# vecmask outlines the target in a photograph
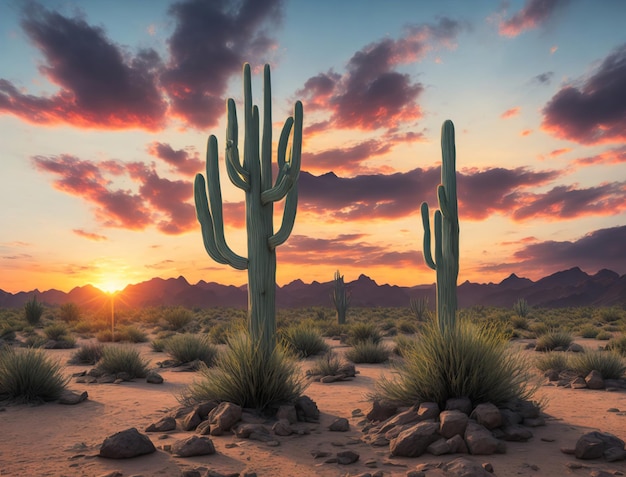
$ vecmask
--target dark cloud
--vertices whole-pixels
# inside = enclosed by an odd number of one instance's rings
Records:
[[[516,206],[512,213],[513,220],[521,221],[539,217],[550,220],[557,220],[570,219],[590,215],[594,216],[611,215],[617,215],[626,211],[626,182],[613,182],[583,189],[579,189],[572,186],[557,186],[545,193],[538,194],[518,193],[513,194],[512,198]]]
[[[325,172],[331,170],[338,172],[351,172],[357,170],[363,170],[361,163],[377,156],[382,155],[388,152],[392,149],[393,145],[392,141],[383,141],[371,139],[359,143],[353,146],[331,149],[318,153],[303,153],[302,158],[303,163],[309,171]]]
[[[0,79],[0,110],[17,116],[31,123],[54,124],[67,123],[80,127],[116,129],[130,128],[157,129],[163,126],[166,103],[157,87],[158,74],[162,62],[154,50],[141,50],[134,56],[123,52],[121,48],[111,42],[101,28],[88,25],[81,17],[69,18],[30,3],[24,11],[22,27],[29,38],[41,52],[46,62],[39,67],[40,72],[52,83],[58,86],[60,90],[52,96],[39,97],[21,93],[17,87],[5,79]]]
[[[575,266],[579,266],[584,269],[595,271],[605,268],[613,270],[620,274],[626,274],[626,254],[624,254],[624,245],[626,241],[626,226],[619,226],[594,231],[574,241],[548,241],[530,244],[518,251],[513,255],[528,269],[536,266],[544,270],[549,269],[553,272]]]
[[[157,142],[156,141],[149,144],[147,148],[148,153],[155,157],[160,158],[171,166],[177,171],[186,175],[193,176],[197,173],[202,172],[204,168],[204,163],[198,157],[197,153],[191,153],[184,149],[174,150],[169,144]]]
[[[54,187],[64,192],[81,198],[94,206],[95,217],[103,226],[139,230],[152,226],[167,234],[180,234],[195,227],[195,209],[190,203],[192,192],[191,182],[185,181],[172,181],[158,176],[155,171],[140,163],[122,164],[126,175],[139,184],[139,194],[129,190],[111,189],[111,182],[104,175],[107,171],[107,167],[100,167],[101,163],[84,160],[68,155],[56,157],[37,156],[33,158],[34,165],[38,170],[60,176],[53,183]],[[111,165],[109,160],[102,163]],[[82,237],[87,233],[81,232]]]
[[[580,88],[570,85],[563,88],[550,100],[543,110],[543,116],[542,128],[557,137],[574,141],[585,144],[612,143],[624,143],[626,139],[626,43],[619,47],[606,58],[591,77],[584,81]]]
[[[499,26],[499,33],[504,36],[515,37],[527,30],[535,28],[553,17],[558,10],[568,4],[570,0],[527,0],[523,8],[508,19],[501,22]]]
[[[533,80],[535,82],[541,84],[549,85],[554,75],[554,72],[545,72],[534,77]]]
[[[299,184],[299,206],[303,211],[324,215],[328,220],[345,221],[394,219],[411,215],[419,216],[419,208],[422,201],[427,201],[431,208],[437,208],[436,188],[440,181],[440,167],[424,169],[419,168],[405,173],[361,175],[349,178],[343,178],[331,173],[315,176],[307,172],[301,173]],[[457,182],[460,214],[464,219],[475,220],[482,220],[495,213],[509,214],[519,206],[519,195],[524,189],[543,185],[559,177],[558,171],[531,171],[525,168],[508,169],[500,168],[482,170],[475,169],[457,172]],[[524,200],[529,200],[529,194],[524,196]]]
[[[422,113],[417,101],[424,88],[420,83],[411,81],[410,75],[398,72],[395,68],[401,64],[405,64],[422,59],[435,46],[453,47],[455,39],[463,27],[460,23],[443,17],[437,24],[412,26],[407,28],[403,37],[397,40],[387,38],[368,45],[353,55],[347,65],[347,73],[340,75],[332,71],[317,75],[306,81],[304,88],[298,91],[297,95],[301,96],[307,107],[311,106],[312,110],[326,110],[332,115],[327,124],[330,127],[367,130],[396,128],[400,125],[414,122],[422,117]]]
[[[176,28],[169,41],[170,61],[160,80],[171,99],[171,113],[187,123],[199,128],[214,127],[225,111],[224,96],[230,76],[241,73],[242,64],[252,58],[260,65],[274,43],[270,31],[281,22],[280,0],[243,0],[236,2],[225,0],[188,0],[173,4],[169,12],[176,20]]]

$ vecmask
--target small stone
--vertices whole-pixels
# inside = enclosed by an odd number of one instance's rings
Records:
[[[337,462],[342,465],[347,465],[351,464],[355,462],[360,458],[360,454],[350,450],[345,451],[337,452]]]
[[[181,457],[189,457],[215,454],[215,448],[212,442],[209,438],[205,437],[191,436],[191,437],[178,441],[171,446],[172,453]]]
[[[165,432],[177,429],[176,428],[176,421],[172,416],[167,416],[156,422],[152,424],[146,428],[145,432]]]
[[[149,371],[146,376],[146,382],[152,384],[162,384],[164,381],[163,377],[158,373],[155,371]]]
[[[88,399],[88,395],[87,391],[81,392],[83,393],[79,393],[69,390],[64,390],[58,400],[58,404],[70,405],[74,405],[82,402]]]
[[[348,420],[345,418],[338,418],[333,421],[329,427],[329,430],[335,432],[345,432],[349,431],[350,426]]]

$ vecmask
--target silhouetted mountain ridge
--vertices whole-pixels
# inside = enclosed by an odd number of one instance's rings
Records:
[[[511,307],[516,300],[523,298],[532,306],[555,308],[573,306],[626,306],[626,275],[621,276],[610,270],[604,269],[591,276],[577,267],[557,272],[534,282],[527,278],[519,277],[514,273],[497,284],[492,283],[482,284],[465,281],[457,287],[459,306],[464,308],[476,305]],[[176,278],[154,278],[144,282],[130,285],[115,295],[116,307],[174,306],[179,305],[189,307],[232,307],[245,308],[247,304],[247,286],[224,285],[202,280],[192,286],[182,275]],[[405,287],[378,283],[362,273],[355,281],[345,283],[351,295],[352,307],[408,307],[412,298],[427,297],[434,307],[436,288],[434,284]],[[110,296],[91,285],[74,288],[68,293],[53,289],[42,292],[36,290],[11,294],[0,289],[0,307],[20,307],[35,295],[39,301],[51,306],[72,302],[85,307],[102,307],[110,303]],[[277,307],[282,308],[294,308],[310,306],[332,306],[331,294],[333,286],[333,280],[322,283],[315,281],[309,284],[297,279],[277,289]]]

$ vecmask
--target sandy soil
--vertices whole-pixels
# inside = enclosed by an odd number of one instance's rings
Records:
[[[451,460],[459,455],[437,457],[426,455],[416,458],[389,458],[388,449],[371,447],[360,442],[359,418],[352,418],[352,411],[358,408],[366,412],[371,408],[366,396],[379,376],[390,371],[386,365],[357,365],[359,375],[353,381],[328,384],[312,383],[306,392],[317,404],[322,414],[320,424],[309,424],[311,434],[304,436],[279,437],[280,447],[269,447],[260,442],[238,439],[233,436],[212,437],[217,453],[211,456],[188,458],[174,457],[159,447],[192,434],[179,431],[170,432],[165,439],[157,433],[149,433],[158,451],[154,454],[126,460],[110,460],[97,457],[99,447],[107,436],[133,426],[141,431],[179,405],[175,395],[194,379],[194,373],[178,372],[171,369],[159,370],[166,381],[160,385],[148,384],[141,380],[119,384],[78,384],[71,380],[69,388],[76,391],[88,391],[88,400],[73,407],[51,403],[39,406],[5,406],[0,415],[0,476],[100,476],[117,470],[124,476],[178,476],[184,470],[202,467],[225,473],[239,472],[248,469],[260,476],[342,476],[382,470],[386,476],[404,476],[418,464]],[[479,462],[491,462],[497,477],[524,476],[590,476],[594,470],[626,473],[626,462],[580,461],[561,452],[560,448],[572,448],[583,433],[595,430],[612,433],[626,441],[626,392],[572,390],[543,385],[535,397],[546,402],[547,426],[533,429],[534,437],[527,443],[507,443],[507,454],[469,457]],[[323,459],[314,459],[310,451],[319,450],[335,452],[349,448],[360,454],[360,461],[349,466],[322,463]],[[351,430],[346,433],[329,432],[326,427],[337,417],[350,418]],[[152,352],[148,344],[137,345],[153,364],[166,358],[163,354]],[[49,354],[65,364],[73,350],[49,350]],[[90,367],[66,365],[64,369],[69,375]],[[374,470],[363,464],[373,458],[377,466]],[[568,468],[567,463],[582,465],[579,469]],[[585,339],[584,345],[592,347],[597,344]],[[622,412],[607,412],[615,407]],[[339,347],[338,342],[330,342],[333,347]]]

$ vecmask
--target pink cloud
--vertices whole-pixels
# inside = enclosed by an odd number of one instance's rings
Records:
[[[77,235],[86,239],[94,241],[104,241],[109,239],[106,236],[98,234],[85,231],[81,229],[73,229],[73,232]]]
[[[527,0],[523,8],[508,19],[501,22],[499,26],[499,31],[500,35],[511,37],[517,36],[527,30],[537,28],[540,24],[544,23],[555,15],[558,10],[566,5],[570,1],[566,0]]]
[[[500,116],[501,119],[508,119],[519,115],[521,107],[513,107],[503,112]]]

